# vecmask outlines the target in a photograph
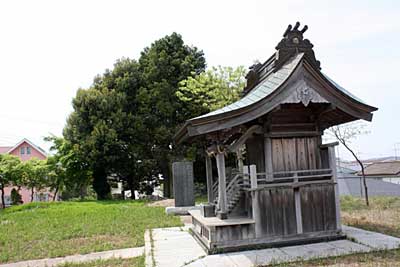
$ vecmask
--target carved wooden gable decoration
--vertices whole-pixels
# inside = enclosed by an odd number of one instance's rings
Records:
[[[300,104],[307,108],[313,105],[321,105],[317,115],[321,130],[322,129],[335,125],[360,119],[372,120],[372,112],[378,108],[368,105],[347,91],[321,72],[320,62],[316,59],[311,42],[303,38],[303,34],[308,29],[306,25],[299,31],[300,23],[297,22],[293,28],[290,24],[284,33],[283,38],[276,47],[276,51],[266,62],[253,64],[246,76],[247,82],[242,98],[236,102],[210,113],[188,120],[182,128],[175,135],[175,141],[180,142],[188,138],[231,129],[261,119],[281,105],[288,104]]]

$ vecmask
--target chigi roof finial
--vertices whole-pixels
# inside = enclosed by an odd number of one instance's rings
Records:
[[[293,27],[289,24],[283,35],[283,39],[280,41],[276,47],[277,51],[276,62],[276,66],[279,67],[286,62],[289,58],[298,53],[303,52],[308,59],[309,63],[318,69],[320,69],[320,61],[316,60],[315,55],[313,50],[313,46],[309,40],[303,38],[303,34],[308,30],[308,26],[304,24],[303,29],[299,30],[300,22],[296,22],[295,26]]]
[[[283,37],[287,37],[289,32],[301,32],[299,33],[303,34],[308,30],[308,26],[306,25],[304,25],[302,30],[299,31],[298,29],[300,25],[300,22],[296,22],[295,26],[292,31],[292,26],[293,25],[289,24],[286,30],[283,35]]]

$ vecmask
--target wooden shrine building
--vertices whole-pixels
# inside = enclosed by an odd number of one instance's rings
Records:
[[[234,103],[204,115],[188,120],[175,136],[175,142],[190,142],[195,138],[202,138],[208,142],[206,163],[209,204],[202,207],[202,211],[190,211],[194,227],[193,234],[210,253],[252,247],[281,245],[339,238],[342,236],[341,231],[339,197],[336,176],[336,160],[334,147],[338,143],[322,144],[322,132],[329,127],[361,119],[371,122],[373,113],[378,109],[367,104],[333,81],[321,71],[320,63],[315,57],[312,43],[302,37],[308,26],[299,29],[300,23],[293,26],[289,25],[281,40],[276,47],[276,51],[266,62],[254,64],[246,76],[247,82],[242,98]],[[225,167],[225,159],[228,153],[234,153],[238,161],[234,169]],[[217,165],[217,177],[213,178],[212,165]]]

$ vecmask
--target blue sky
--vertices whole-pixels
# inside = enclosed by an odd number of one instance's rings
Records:
[[[400,1],[200,1],[20,1],[0,1],[0,31],[1,35],[0,50],[0,145],[14,144],[24,136],[47,149],[42,138],[50,133],[60,135],[67,116],[71,111],[71,100],[79,87],[88,88],[95,75],[111,67],[117,58],[124,57],[137,58],[143,48],[155,40],[175,31],[181,34],[186,42],[196,46],[204,51],[209,66],[222,65],[229,66],[250,65],[256,60],[264,61],[272,54],[287,25],[299,21],[310,26],[305,35],[314,44],[316,56],[321,62],[322,71],[348,90],[368,103],[379,108],[369,126],[370,134],[358,138],[352,143],[362,158],[393,155],[395,144],[400,142],[400,123],[398,108],[400,77],[398,72],[400,61]],[[341,156],[349,158],[348,154],[342,151]]]

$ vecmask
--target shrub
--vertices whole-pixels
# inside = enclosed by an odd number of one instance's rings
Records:
[[[18,205],[23,203],[22,198],[22,197],[19,193],[14,187],[11,191],[11,199],[12,205]]]

